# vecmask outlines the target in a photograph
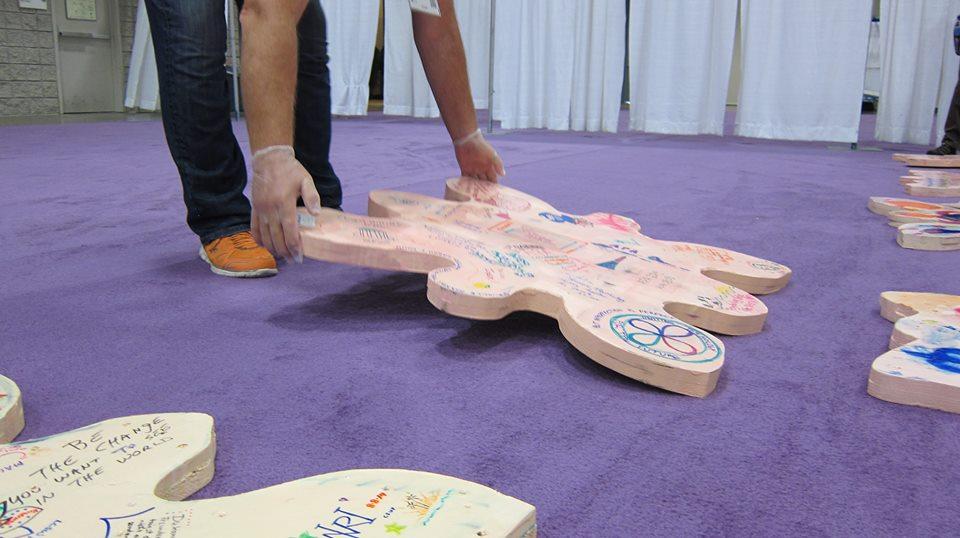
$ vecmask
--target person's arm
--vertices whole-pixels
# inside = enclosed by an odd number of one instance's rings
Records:
[[[493,148],[487,143],[478,127],[467,71],[465,55],[454,8],[454,0],[438,0],[441,13],[440,17],[420,12],[413,12],[413,29],[415,41],[431,88],[450,136],[454,143],[456,155],[463,175],[494,181],[505,173],[501,159]]]
[[[319,212],[320,200],[310,175],[296,159],[293,148],[295,91],[297,82],[297,25],[307,5],[307,0],[246,0],[240,15],[243,44],[241,53],[242,83],[246,121],[253,158],[253,166],[251,231],[258,242],[277,255],[302,261],[302,250],[296,218],[296,199],[300,195],[311,212]]]

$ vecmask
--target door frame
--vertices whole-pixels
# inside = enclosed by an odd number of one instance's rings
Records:
[[[125,81],[123,75],[122,44],[122,36],[120,32],[119,9],[119,0],[104,0],[108,10],[108,15],[111,34],[111,60],[115,76],[113,107],[112,112],[124,112],[124,95]],[[61,75],[61,62],[59,44],[59,30],[57,22],[57,17],[61,9],[61,4],[65,4],[66,0],[50,0],[50,4],[56,68],[57,72],[57,81],[59,108],[59,114],[64,115],[64,99]]]

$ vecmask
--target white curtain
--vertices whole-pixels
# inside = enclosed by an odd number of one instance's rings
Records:
[[[408,0],[384,0],[384,114],[407,115],[419,117],[439,117],[439,110],[429,87],[413,37],[411,12]],[[467,67],[471,90],[476,108],[487,108],[489,67],[490,0],[455,0],[455,9],[467,60]]]
[[[736,133],[742,136],[783,139],[857,142],[858,135],[872,5],[872,0],[741,0],[742,82],[739,99]]]
[[[379,0],[320,0],[326,18],[330,76],[332,112],[339,115],[366,115],[369,97],[369,86],[379,15]]]
[[[706,3],[701,0],[632,0],[630,10],[629,60],[630,72],[630,128],[650,132],[676,134],[723,134],[725,107],[735,40],[738,0],[716,0]]]
[[[625,43],[626,35],[626,3],[622,0],[600,0],[591,2],[581,0],[577,7],[572,91],[570,117],[570,128],[576,130],[617,132],[623,89]]]
[[[503,128],[512,129],[521,128],[578,129],[616,131],[623,80],[623,62],[625,51],[626,4],[624,0],[516,0],[497,3],[495,38],[494,117],[501,120]]]
[[[137,11],[133,44],[127,80],[125,103],[125,107],[153,111],[157,109],[159,92],[158,85],[157,70],[150,28],[145,6],[144,0],[139,0]]]
[[[960,12],[960,0],[881,0],[881,86],[876,129],[876,139],[885,141],[929,144],[935,108],[941,103],[945,103],[940,110],[946,111],[957,75],[957,61],[952,50],[952,28],[956,17]]]

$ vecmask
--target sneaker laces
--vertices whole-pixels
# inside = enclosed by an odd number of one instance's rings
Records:
[[[242,232],[228,236],[234,248],[240,250],[251,250],[259,248],[259,246],[253,238],[251,232]]]

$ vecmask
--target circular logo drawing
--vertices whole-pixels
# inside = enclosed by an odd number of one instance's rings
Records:
[[[644,313],[625,313],[610,317],[610,326],[613,332],[629,345],[667,359],[690,363],[707,363],[718,359],[721,355],[721,350],[715,341],[707,334],[691,326],[676,319],[667,318],[660,315]]]

